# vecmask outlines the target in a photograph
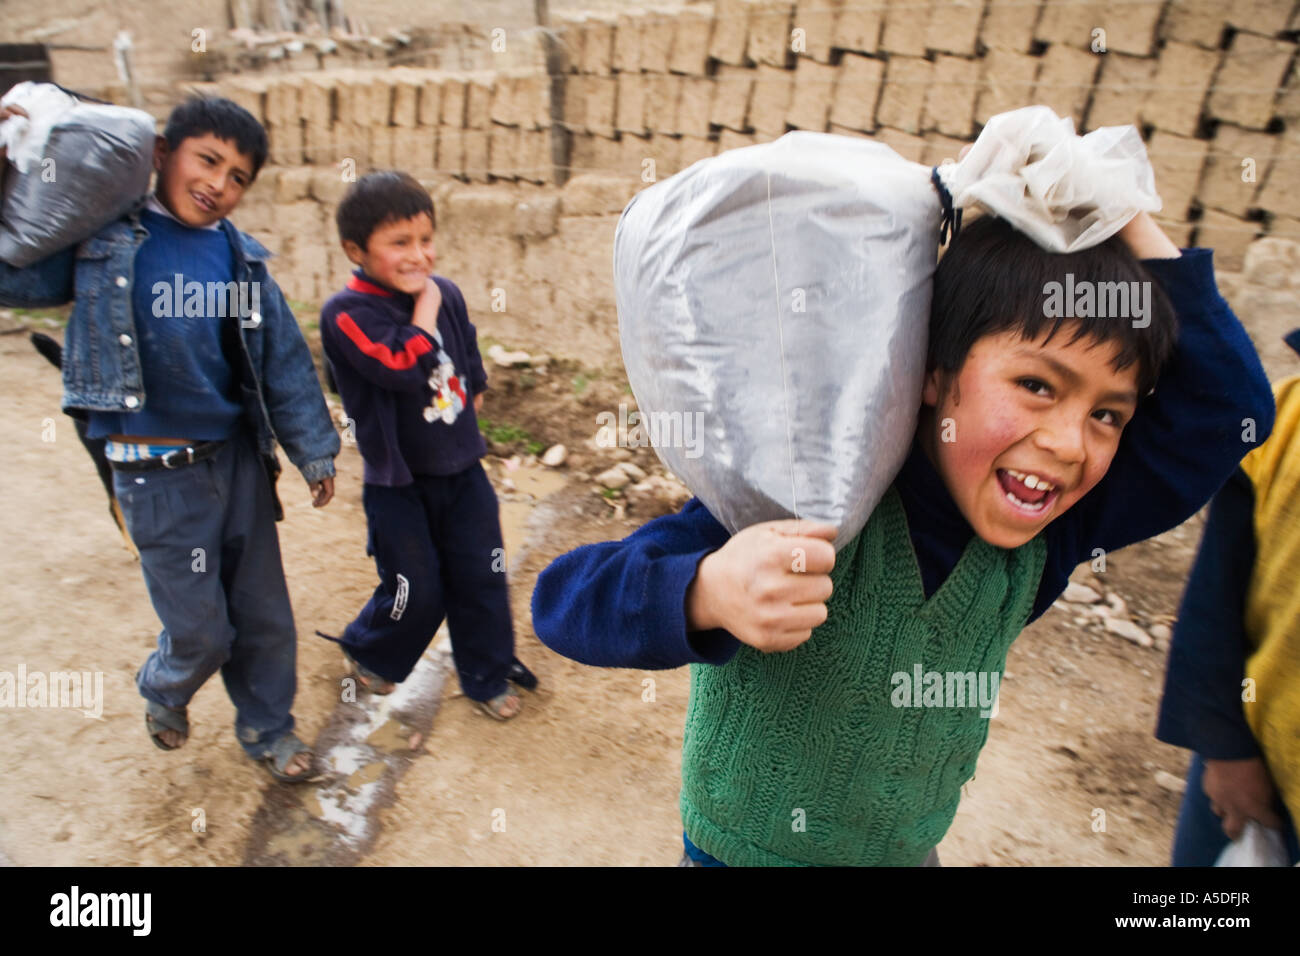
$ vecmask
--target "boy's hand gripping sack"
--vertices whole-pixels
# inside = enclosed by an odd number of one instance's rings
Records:
[[[18,84],[0,100],[0,106],[21,105],[31,118],[14,115],[0,124],[0,146],[7,148],[3,195],[0,201],[0,261],[22,268],[81,241],[129,210],[148,189],[155,136],[154,118],[140,110],[81,101],[55,85],[26,82]]]
[[[999,144],[934,171],[869,140],[809,132],[791,132],[772,143],[727,151],[644,190],[623,211],[615,235],[614,271],[622,354],[640,414],[626,441],[652,444],[661,459],[732,533],[757,522],[798,516],[835,525],[837,550],[858,534],[907,456],[916,425],[924,377],[932,280],[948,195],[958,207],[982,201],[1043,244],[1079,249],[1103,241],[1143,208],[1159,208],[1154,192],[1115,177],[1104,160],[1115,155],[1114,144],[1080,148],[1072,124],[1043,107],[1031,107],[989,121]],[[1133,138],[1121,136],[1126,162],[1132,163]],[[1093,210],[1085,218],[1073,214],[1082,200]]]

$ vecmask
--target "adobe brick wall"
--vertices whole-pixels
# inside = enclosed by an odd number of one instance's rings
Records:
[[[1200,0],[1060,4],[963,0],[857,2],[853,0],[718,0],[679,8],[645,5],[643,10],[560,11],[553,14],[563,62],[554,87],[538,63],[501,62],[496,70],[343,70],[230,76],[214,86],[242,101],[268,124],[275,161],[238,214],[281,252],[276,275],[293,298],[317,303],[344,280],[349,266],[333,245],[332,206],[344,186],[341,162],[359,173],[385,164],[406,168],[428,183],[439,205],[441,270],[461,282],[472,310],[501,339],[546,351],[586,350],[592,361],[619,361],[609,257],[616,215],[637,190],[719,151],[771,140],[794,128],[877,138],[916,162],[938,162],[975,137],[990,114],[1045,101],[1086,131],[1103,125],[1138,124],[1146,140],[1166,207],[1156,217],[1180,243],[1214,244],[1221,267],[1240,268],[1251,241],[1260,236],[1300,239],[1300,78],[1296,59],[1300,6],[1295,0],[1257,0],[1240,6]],[[491,291],[506,289],[507,310],[491,313]],[[306,250],[324,239],[332,245],[325,254]],[[562,332],[540,319],[563,315]],[[552,164],[552,136],[561,148]]]

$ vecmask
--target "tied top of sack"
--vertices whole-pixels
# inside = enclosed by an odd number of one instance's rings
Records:
[[[1101,127],[1081,137],[1075,133],[1073,119],[1059,117],[1047,106],[1034,106],[992,116],[968,153],[960,162],[939,166],[939,175],[958,209],[978,204],[1008,221],[1044,249],[1065,254],[1093,247],[1114,235],[1139,212],[1156,212],[1163,206],[1155,190],[1154,175],[1138,130],[1134,126]]]

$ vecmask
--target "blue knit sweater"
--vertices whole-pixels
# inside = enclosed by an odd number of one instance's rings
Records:
[[[234,388],[234,373],[222,348],[222,323],[237,321],[239,301],[228,295],[234,274],[231,246],[222,230],[192,228],[171,217],[145,209],[140,218],[149,234],[135,255],[132,302],[145,396],[143,407],[137,412],[90,412],[87,437],[100,438],[115,434],[210,440],[228,439],[236,430],[242,407]],[[251,301],[251,289],[244,297]]]

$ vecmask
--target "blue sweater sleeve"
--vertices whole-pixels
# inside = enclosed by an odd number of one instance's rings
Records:
[[[1245,600],[1256,552],[1253,524],[1254,495],[1249,478],[1238,468],[1215,498],[1211,506],[1202,540],[1181,604],[1171,644],[1156,733],[1158,740],[1192,750],[1208,759],[1243,759],[1261,755],[1243,712],[1241,694],[1248,645],[1243,622]]]
[[[556,559],[540,574],[532,601],[533,626],[540,640],[559,654],[589,665],[663,670],[697,662],[724,665],[734,654],[740,643],[725,630],[687,632],[684,598],[701,559],[727,542],[729,534],[697,499],[690,500],[681,512],[653,520],[622,541],[586,545]]]
[[[1208,502],[1250,450],[1270,435],[1275,411],[1271,387],[1250,338],[1216,287],[1211,249],[1187,249],[1179,258],[1143,260],[1143,264],[1164,289],[1179,319],[1178,345],[1161,374],[1154,393],[1144,398],[1124,433],[1107,474],[1091,492],[1048,528],[1050,555],[1032,617],[1037,617],[1062,593],[1071,570],[1099,549],[1110,552],[1178,526]],[[1254,445],[1243,438],[1247,419],[1254,422]]]

